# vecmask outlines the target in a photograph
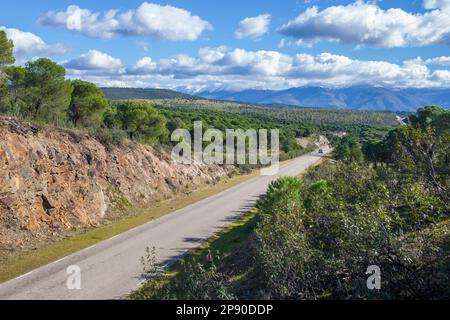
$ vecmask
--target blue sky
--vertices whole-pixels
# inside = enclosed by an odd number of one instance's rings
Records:
[[[0,29],[5,30],[16,46],[17,65],[30,59],[47,56],[66,66],[69,77],[85,79],[103,85],[177,88],[187,90],[265,88],[279,89],[294,86],[316,85],[332,87],[358,85],[362,84],[392,87],[450,87],[450,0],[381,1],[295,0],[237,0],[218,1],[194,0],[172,1],[116,1],[16,0],[3,3],[0,15]]]

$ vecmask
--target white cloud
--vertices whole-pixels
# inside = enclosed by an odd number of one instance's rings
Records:
[[[283,73],[288,70],[292,59],[288,56],[275,51],[247,51],[243,49],[238,49],[230,50],[224,46],[217,48],[201,48],[196,58],[185,55],[179,55],[169,59],[162,59],[156,62],[148,57],[139,60],[133,67],[129,68],[129,73],[134,74],[158,74],[171,75],[176,78],[182,78],[195,77],[199,75],[218,75],[263,76],[276,76]]]
[[[431,79],[438,81],[449,84],[450,86],[450,71],[448,70],[438,70],[434,71],[431,77],[433,78]]]
[[[13,28],[9,28],[2,26],[0,30],[5,32],[8,38],[12,40],[14,44],[14,55],[21,57],[37,55],[49,55],[63,53],[67,52],[69,48],[67,48],[61,44],[50,45],[44,42],[42,38],[34,34],[29,32],[25,32],[18,29]]]
[[[450,9],[450,0],[424,0],[423,5],[425,9],[441,9],[446,10]]]
[[[49,12],[39,20],[41,24],[49,26],[59,26],[67,28],[69,30],[79,32],[93,38],[109,39],[117,35],[130,36],[147,36],[159,40],[181,41],[182,40],[197,40],[205,30],[211,30],[212,26],[206,21],[197,16],[192,15],[189,11],[168,5],[164,6],[156,4],[144,2],[136,10],[130,10],[121,13],[117,10],[110,10],[102,14],[81,8],[75,5],[69,6],[66,11],[55,12],[53,11]]]
[[[248,17],[241,21],[240,20],[239,26],[235,33],[236,38],[239,39],[249,38],[255,40],[259,40],[262,36],[268,32],[271,19],[271,14],[263,14],[255,17]]]
[[[236,90],[249,88],[276,89],[304,86],[343,87],[363,85],[397,88],[450,88],[450,71],[429,69],[429,65],[445,65],[448,61],[448,57],[438,57],[425,60],[419,57],[398,63],[354,59],[346,56],[326,53],[316,55],[301,53],[290,56],[276,51],[249,51],[242,49],[222,46],[214,48],[206,47],[199,49],[198,54],[194,56],[183,54],[155,60],[148,56],[138,60],[132,65],[126,66],[118,59],[94,50],[62,64],[68,68],[68,77],[79,78],[105,86],[182,88],[192,91],[218,89]]]
[[[325,40],[365,46],[390,48],[397,47],[422,46],[437,44],[450,44],[450,0],[429,0],[424,2],[424,9],[431,10],[421,14],[415,14],[396,8],[385,10],[381,8],[375,3],[360,0],[347,5],[331,6],[321,11],[315,6],[309,8],[294,19],[277,29],[281,34],[302,40],[311,41]]]
[[[65,67],[72,70],[85,71],[98,71],[100,70],[109,73],[115,73],[119,72],[123,65],[120,59],[114,58],[106,54],[96,50],[91,50],[84,54],[79,57],[63,63]]]
[[[431,58],[433,59],[428,59],[425,61],[427,65],[428,64],[433,65],[450,66],[450,56],[440,56],[442,57]]]
[[[299,86],[310,86],[343,87],[361,85],[382,86],[394,88],[443,87],[450,87],[450,83],[448,79],[449,70],[430,70],[427,65],[433,61],[442,61],[442,57],[426,60],[419,58],[408,60],[398,64],[384,61],[370,61],[354,59],[345,56],[328,53],[323,53],[315,55],[305,54],[288,55],[275,51],[249,51],[242,49],[233,49],[221,46],[217,48],[201,48],[196,56],[191,56],[183,54],[168,58],[157,60],[147,57],[141,58],[118,75],[109,75],[106,70],[103,81],[116,81],[130,84],[137,83],[141,86],[152,86],[159,85],[172,88],[178,86],[192,89],[220,88],[227,89],[262,88],[274,89]],[[95,75],[100,79],[100,73]]]
[[[314,85],[331,86],[346,86],[361,85],[384,86],[397,88],[412,87],[432,87],[442,85],[431,81],[431,71],[424,65],[420,59],[409,60],[405,61],[401,64],[395,64],[383,61],[371,61],[355,60],[344,56],[327,53],[323,53],[315,56],[304,54],[297,54],[294,58],[294,62],[291,70],[287,76],[294,80],[300,80]]]

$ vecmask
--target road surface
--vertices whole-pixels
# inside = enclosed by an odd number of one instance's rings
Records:
[[[142,267],[140,259],[144,254],[147,247],[156,247],[157,259],[164,265],[173,262],[226,226],[253,207],[256,201],[266,190],[270,182],[281,176],[296,175],[315,163],[323,156],[316,151],[291,161],[281,167],[278,174],[274,176],[259,176],[232,187],[220,193],[126,232],[37,269],[10,281],[0,284],[0,299],[51,300],[118,299],[125,296],[137,288],[142,282],[141,276]],[[81,289],[68,289],[67,280],[79,266]],[[70,283],[76,285],[72,276]],[[329,148],[324,148],[327,154]],[[72,266],[77,266],[72,269],[67,270]]]

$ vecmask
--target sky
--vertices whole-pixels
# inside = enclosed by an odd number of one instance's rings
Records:
[[[27,61],[46,56],[66,67],[68,77],[91,81],[103,86],[168,88],[190,92],[209,90],[277,89],[305,86],[342,87],[365,85],[395,88],[450,88],[450,0],[382,0],[378,1],[308,0],[219,0],[147,1],[129,0],[125,1],[45,0],[17,0],[4,2],[0,14],[0,27],[15,44],[16,65],[24,65]]]

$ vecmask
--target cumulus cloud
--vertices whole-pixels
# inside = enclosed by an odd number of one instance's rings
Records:
[[[179,55],[169,59],[162,59],[158,61],[154,61],[148,57],[141,59],[132,67],[128,71],[132,74],[157,74],[170,75],[176,78],[182,78],[195,77],[201,75],[211,75],[215,76],[220,75],[257,76],[277,76],[284,73],[289,69],[292,59],[288,56],[275,51],[247,51],[243,49],[238,49],[230,50],[224,46],[217,48],[201,48],[197,57],[192,57],[185,55]]]
[[[428,59],[424,62],[427,64],[434,65],[446,66],[450,66],[450,56],[442,56],[440,57],[439,57]]]
[[[381,8],[375,3],[359,0],[351,4],[328,7],[321,11],[315,6],[309,8],[294,19],[283,25],[277,30],[281,34],[305,41],[337,41],[343,43],[364,46],[386,48],[433,45],[438,44],[450,44],[450,0],[424,0],[424,7],[427,11],[422,14],[415,14],[396,8],[385,10]]]
[[[7,37],[13,41],[14,45],[14,55],[21,57],[39,55],[48,55],[64,53],[68,51],[68,48],[61,44],[56,44],[50,45],[44,42],[44,40],[38,36],[34,34],[29,32],[25,32],[18,29],[12,28],[8,28],[4,26],[0,27],[0,31],[5,31]]]
[[[446,70],[438,70],[434,71],[431,77],[433,80],[442,82],[450,84],[450,71]]]
[[[120,71],[123,65],[120,59],[114,58],[106,54],[96,50],[90,50],[85,54],[73,59],[63,63],[65,67],[72,70],[83,71],[102,71],[108,73],[116,73]]]
[[[384,86],[393,88],[450,87],[448,76],[448,70],[431,70],[427,64],[440,62],[444,63],[446,57],[441,57],[425,60],[418,58],[397,63],[392,63],[384,61],[372,61],[353,59],[347,56],[324,53],[315,55],[305,54],[288,55],[275,51],[249,51],[242,49],[233,49],[224,46],[215,48],[206,47],[199,50],[197,56],[192,56],[183,54],[172,57],[155,60],[150,57],[143,57],[130,66],[123,69],[119,76],[105,74],[105,79],[119,83],[137,84],[151,86],[162,84],[167,87],[179,86],[193,90],[217,88],[226,89],[267,88],[273,89],[300,86],[344,87],[358,85]]]
[[[192,15],[189,11],[168,5],[164,6],[152,3],[144,2],[136,10],[129,10],[121,13],[117,10],[110,10],[104,13],[92,12],[74,5],[69,6],[66,11],[54,12],[52,10],[38,20],[43,25],[64,27],[69,30],[81,33],[90,37],[97,38],[108,39],[117,35],[130,36],[147,36],[159,40],[181,41],[184,40],[197,40],[205,30],[211,30],[212,26],[206,21],[197,16]]]
[[[450,0],[424,0],[423,5],[425,9],[441,9],[446,10],[450,9]]]
[[[351,59],[344,56],[327,53],[323,53],[315,56],[304,54],[297,54],[294,58],[292,68],[287,77],[294,79],[301,79],[317,85],[334,86],[348,86],[364,84],[367,85],[392,87],[396,88],[411,87],[431,87],[441,85],[430,80],[431,72],[420,60],[409,60],[405,61],[401,64],[395,64],[383,61],[367,61]]]
[[[235,33],[237,39],[249,38],[255,40],[259,40],[262,36],[268,32],[271,19],[271,14],[264,14],[254,17],[248,17],[241,21],[240,20],[239,26]]]

